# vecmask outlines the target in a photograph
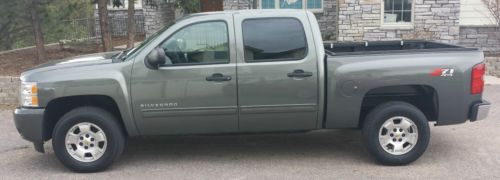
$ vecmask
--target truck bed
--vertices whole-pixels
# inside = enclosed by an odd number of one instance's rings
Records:
[[[464,51],[477,50],[477,48],[467,48],[459,46],[449,44],[434,42],[419,40],[406,40],[404,41],[377,41],[355,42],[324,42],[324,46],[326,54],[333,56],[334,55],[362,54],[391,53],[396,53],[405,51],[409,51],[413,52],[418,51]]]
[[[472,67],[484,61],[483,52],[475,48],[466,48],[448,44],[424,41],[388,41],[384,42],[360,42],[338,43],[324,43],[327,56],[325,60],[326,88],[326,109],[325,128],[357,128],[364,117],[360,117],[360,109],[369,109],[368,104],[362,103],[372,95],[399,94],[396,96],[413,96],[407,89],[413,89],[424,96],[413,98],[417,101],[424,98],[433,98],[427,102],[434,102],[433,104],[421,105],[421,109],[432,107],[437,110],[435,115],[429,115],[430,121],[436,121],[436,125],[442,125],[462,123],[469,118],[469,111],[472,105],[482,99],[480,94],[471,94],[471,79]],[[393,98],[385,97],[381,99]]]

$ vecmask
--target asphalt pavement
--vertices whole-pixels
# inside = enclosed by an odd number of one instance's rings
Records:
[[[129,139],[124,155],[109,169],[101,173],[80,174],[69,171],[55,157],[50,142],[45,144],[46,154],[35,152],[31,144],[21,138],[15,128],[12,118],[12,111],[0,110],[0,179],[106,179],[110,178],[115,179],[333,179],[399,179],[403,178],[418,179],[430,178],[449,179],[500,179],[500,105],[500,85],[488,85],[485,90],[485,98],[493,103],[488,119],[476,122],[449,126],[431,127],[431,141],[425,154],[418,161],[406,166],[385,166],[377,164],[369,155],[360,142],[360,132],[355,130],[335,130],[321,131],[299,134],[269,134],[261,135],[164,137],[141,139]]]

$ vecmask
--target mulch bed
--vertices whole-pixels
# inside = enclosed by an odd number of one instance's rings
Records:
[[[40,62],[35,62],[37,61],[36,52],[35,48],[21,50],[3,54],[0,54],[0,76],[18,76],[25,70],[33,67],[39,64],[49,62],[47,61],[53,60],[85,54],[94,53],[99,51],[97,47],[86,49],[81,51],[73,50],[61,50],[59,46],[55,46],[48,46],[45,48],[47,55],[48,60]]]
[[[48,62],[54,60],[81,55],[94,53],[101,52],[102,48],[98,44],[92,43],[83,43],[75,45],[71,45],[68,47],[61,48],[59,45],[47,46],[45,48],[47,55],[47,60],[40,62],[36,62],[37,60],[35,48],[26,49],[2,54],[0,54],[0,76],[18,76],[24,71],[37,65]],[[121,45],[126,44],[128,38],[124,37],[113,38],[113,46],[117,46]],[[144,41],[144,36],[136,36],[136,41]]]

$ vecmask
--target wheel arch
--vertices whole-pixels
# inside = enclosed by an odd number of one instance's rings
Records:
[[[413,105],[423,112],[426,117],[429,121],[437,121],[439,112],[439,102],[438,93],[434,87],[429,85],[417,84],[412,85],[403,85],[385,86],[373,88],[367,91],[363,97],[361,106],[359,119],[359,123],[358,128],[362,125],[366,116],[372,109],[381,104],[392,101],[400,101],[408,103]]]
[[[70,96],[60,97],[52,100],[48,102],[46,107],[43,119],[43,139],[44,141],[48,140],[52,138],[52,132],[56,124],[64,114],[76,108],[84,106],[91,106],[100,108],[105,110],[111,113],[118,119],[120,124],[124,130],[127,136],[131,135],[129,129],[134,127],[129,127],[124,121],[121,110],[116,102],[112,97],[105,95],[76,95],[74,96]]]

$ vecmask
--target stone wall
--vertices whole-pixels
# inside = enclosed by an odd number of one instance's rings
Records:
[[[486,66],[487,74],[487,75],[491,75],[495,76],[500,77],[500,54],[497,54],[493,56],[489,56],[484,59],[486,59],[486,63],[487,67]],[[490,55],[492,55],[491,53]]]
[[[14,105],[18,104],[18,93],[20,86],[20,82],[19,77],[1,76],[0,77],[0,104],[3,104]]]
[[[314,13],[318,21],[324,40],[335,40],[337,37],[337,0],[324,0],[323,5],[323,12]],[[257,0],[256,1],[255,5],[253,5],[251,0],[224,0],[223,6],[224,10],[230,10],[253,9],[258,9],[259,5]]]
[[[337,0],[324,0],[323,5],[323,12],[319,13],[314,13],[318,21],[321,32],[324,40],[336,40],[337,38],[337,32],[338,22],[337,24],[338,17],[337,4]]]
[[[473,26],[461,26],[460,29],[460,42],[459,40],[460,45],[468,47],[472,47],[481,48],[485,53],[487,65],[487,74],[496,76],[500,77],[500,27]]]
[[[415,0],[414,6],[414,17],[412,26],[381,26],[382,16],[381,9],[382,5],[380,0],[339,0],[339,32],[338,41],[367,41],[390,40],[415,39],[420,39],[435,40],[447,43],[458,43],[459,37],[459,26],[460,0]]]
[[[161,28],[167,25],[173,21],[175,20],[175,6],[173,3],[169,3],[166,1],[161,0],[159,1],[146,1],[142,0],[143,4],[142,6],[144,15],[144,28],[146,33],[146,37],[157,31]],[[149,3],[154,3],[152,4],[147,4]]]
[[[487,52],[500,52],[500,27],[485,27],[475,26],[477,27],[469,26],[461,26],[460,29],[460,45],[471,47],[478,47]]]
[[[223,9],[226,10],[236,10],[249,9],[253,9],[254,5],[253,5],[251,0],[224,0],[223,3]]]

